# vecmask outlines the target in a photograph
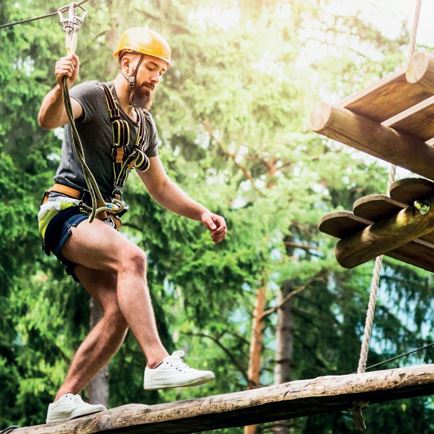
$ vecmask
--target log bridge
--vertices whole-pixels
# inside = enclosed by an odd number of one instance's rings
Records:
[[[130,404],[66,422],[52,425],[41,425],[16,429],[12,434],[62,434],[121,433],[138,434],[193,433],[222,428],[254,424],[292,418],[326,412],[347,410],[352,408],[355,402],[378,403],[392,400],[434,394],[434,364],[425,365],[356,374],[320,377],[313,379],[296,381],[256,389],[158,405]]]
[[[401,71],[344,100],[335,107],[325,102],[320,103],[311,114],[311,126],[314,131],[381,159],[409,170],[424,178],[417,180],[406,180],[393,186],[392,191],[401,189],[406,192],[405,201],[398,192],[395,196],[373,195],[361,199],[354,204],[353,212],[339,212],[326,215],[321,221],[319,230],[341,239],[336,246],[336,258],[343,267],[351,268],[377,256],[384,254],[434,272],[434,184],[427,181],[434,178],[434,55],[419,53],[412,58],[406,71]],[[409,194],[414,189],[414,195]]]

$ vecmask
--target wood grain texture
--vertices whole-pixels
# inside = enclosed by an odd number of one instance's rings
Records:
[[[311,126],[313,130],[330,138],[367,153],[371,155],[407,169],[429,179],[434,179],[434,148],[422,141],[406,134],[400,133],[389,127],[382,125],[363,116],[354,113],[344,108],[334,107],[326,103],[320,103],[311,114]]]
[[[434,243],[428,242],[434,238],[433,232],[426,236],[408,243],[393,250],[384,253],[385,255],[417,267],[422,268],[428,271],[434,272]],[[372,221],[359,217],[348,211],[331,212],[323,217],[319,226],[319,230],[329,235],[339,238],[345,239],[355,234],[359,233],[374,223]],[[359,264],[348,266],[347,261],[340,262],[341,257],[336,257],[341,266],[347,268],[351,268]]]
[[[339,240],[336,246],[336,258],[341,265],[347,268],[351,268],[383,254],[388,254],[392,251],[405,246],[411,242],[432,232],[434,225],[434,207],[425,214],[420,213],[414,206],[410,205],[389,218],[382,220],[367,227],[358,233],[346,238]],[[414,258],[424,264],[431,263],[431,259],[425,256],[434,256],[433,246],[424,242],[424,244],[428,249],[421,247],[420,253],[412,250],[407,253],[416,254]]]
[[[400,71],[375,83],[362,91],[343,100],[339,105],[341,107],[375,121],[382,122],[388,119],[431,96],[431,93],[419,85],[408,82],[405,75],[405,71]]]
[[[359,232],[371,224],[372,221],[356,216],[350,211],[338,211],[329,213],[323,216],[319,224],[318,229],[325,234],[333,236],[337,238],[342,238],[353,235],[355,233]]]
[[[350,409],[355,401],[363,401],[377,403],[397,399],[434,394],[434,364],[426,365],[356,374],[320,377],[313,379],[296,381],[257,389],[159,405],[148,406],[141,404],[130,404],[93,415],[54,425],[41,425],[14,430],[14,434],[53,434],[130,433],[134,434],[145,433],[163,434],[168,433],[191,433],[214,429],[292,418],[312,414]]]
[[[406,178],[397,181],[393,183],[390,189],[390,195],[393,200],[403,203],[407,205],[411,205],[416,200],[420,200],[427,199],[432,196],[434,196],[434,183],[429,180],[420,178]]]
[[[410,86],[416,84],[432,94],[434,94],[434,56],[426,53],[416,53],[412,58],[409,63],[406,73],[406,79]]]
[[[392,199],[386,195],[382,194],[371,195],[365,196],[355,201],[353,205],[353,214],[358,217],[364,218],[373,222],[378,222],[395,214],[407,206],[406,205]]]
[[[405,133],[423,141],[428,141],[434,137],[434,96],[429,98],[412,107],[383,122],[383,125],[393,128],[399,132]]]

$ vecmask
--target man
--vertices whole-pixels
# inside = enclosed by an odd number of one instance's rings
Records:
[[[60,58],[55,67],[56,86],[44,97],[38,116],[40,127],[51,129],[66,125],[60,165],[54,178],[56,183],[46,194],[39,215],[39,227],[47,253],[53,252],[67,269],[102,307],[104,314],[99,323],[94,327],[76,352],[66,377],[47,413],[47,423],[57,422],[104,410],[103,405],[91,405],[82,401],[78,394],[110,359],[122,343],[128,328],[132,331],[147,361],[144,376],[144,388],[148,390],[201,384],[214,378],[214,373],[190,368],[182,359],[182,351],[168,355],[159,337],[146,279],[146,257],[143,251],[116,231],[114,223],[118,221],[116,216],[88,222],[89,197],[82,169],[73,150],[72,134],[62,99],[61,84],[64,76],[68,77],[68,88],[73,85],[79,74],[79,59],[76,55]],[[120,71],[112,83],[87,82],[72,88],[70,94],[73,113],[82,142],[87,165],[93,174],[105,199],[120,198],[128,170],[133,166],[153,198],[170,211],[201,222],[210,232],[214,242],[218,243],[225,238],[227,229],[223,217],[215,214],[193,200],[168,178],[158,156],[157,133],[149,110],[154,92],[171,63],[171,53],[167,41],[158,33],[146,28],[133,28],[125,31],[114,54],[119,60]]]

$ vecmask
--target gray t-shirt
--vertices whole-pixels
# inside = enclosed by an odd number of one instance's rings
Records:
[[[112,153],[113,146],[112,131],[112,126],[109,115],[103,88],[99,82],[91,81],[77,85],[70,90],[70,96],[81,104],[84,114],[75,122],[83,145],[85,160],[95,178],[97,183],[104,198],[108,198],[112,193],[114,186],[113,160]],[[65,127],[65,133],[62,148],[61,161],[53,181],[81,190],[87,188],[79,160],[75,154],[72,145],[73,141],[71,128],[68,122]],[[150,113],[144,110],[146,122],[146,136],[145,153],[149,158],[158,155],[158,138],[156,126]],[[130,154],[136,140],[138,124],[134,122],[121,110],[121,116],[129,122],[130,132],[130,138],[126,155]]]

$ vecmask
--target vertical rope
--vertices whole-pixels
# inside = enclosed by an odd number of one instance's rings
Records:
[[[373,274],[371,282],[369,302],[366,316],[363,339],[362,341],[358,365],[357,373],[365,373],[367,361],[369,350],[369,345],[372,334],[373,324],[378,290],[381,271],[382,269],[383,255],[376,258],[373,270]],[[416,40],[421,8],[421,4],[422,0],[416,0],[416,4],[410,41],[408,56],[409,61],[415,52],[416,46]],[[362,409],[366,403],[356,402],[353,408],[353,416],[355,428],[360,431],[364,431],[366,427],[365,421],[363,416]],[[396,165],[390,164],[387,186],[387,193],[390,194],[390,189],[396,178]]]
[[[422,0],[416,0],[416,4],[413,22],[413,25],[411,33],[410,40],[408,56],[409,60],[412,58],[415,52],[416,46],[417,33],[419,24]]]

